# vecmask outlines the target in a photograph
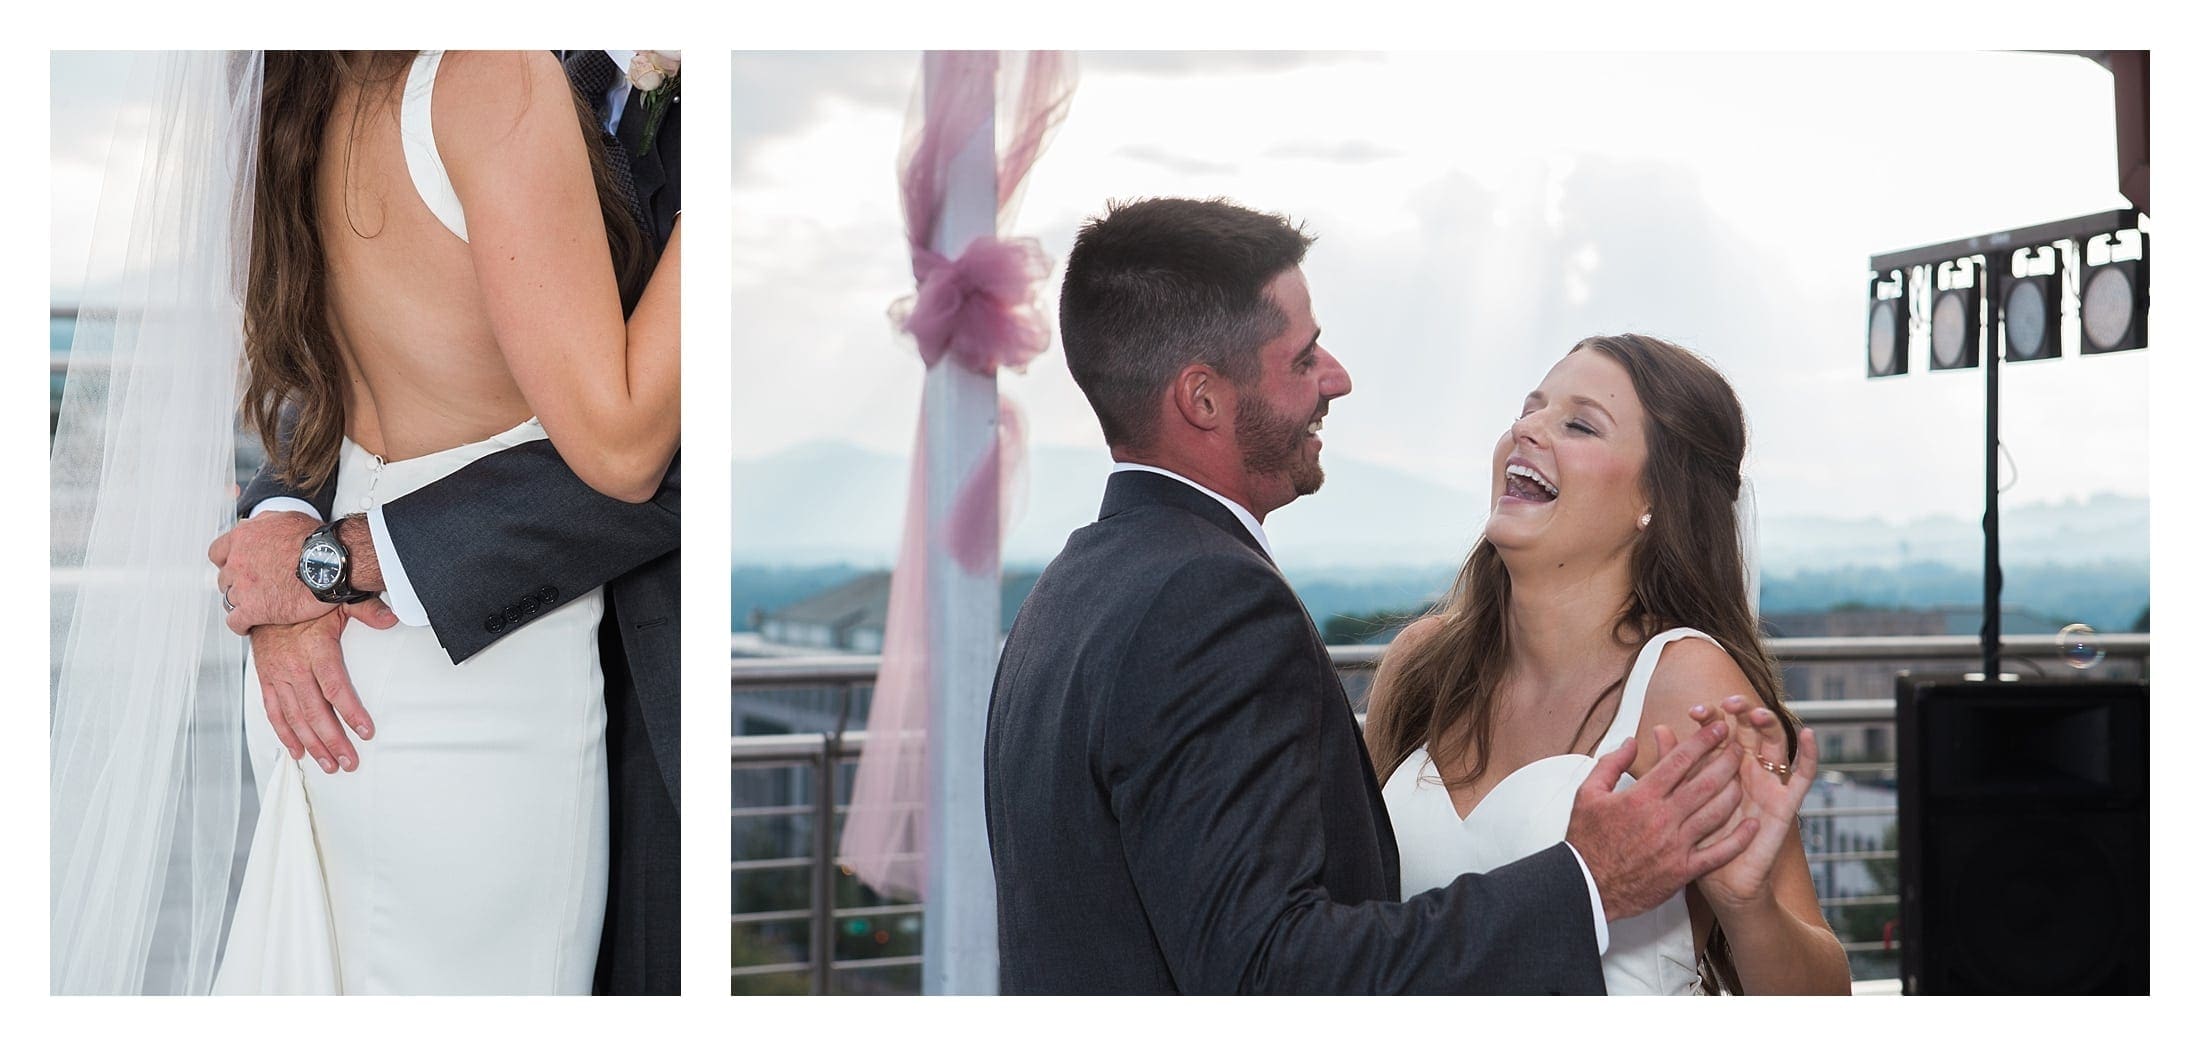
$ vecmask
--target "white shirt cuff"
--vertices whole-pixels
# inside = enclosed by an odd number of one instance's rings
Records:
[[[268,498],[256,505],[249,513],[247,518],[255,518],[264,513],[279,511],[290,511],[304,514],[318,521],[323,520],[320,512],[308,502],[298,498],[282,496]]]
[[[1587,886],[1595,933],[1598,955],[1603,956],[1609,948],[1609,932],[1606,918],[1602,909],[1600,892],[1585,861],[1571,843],[1567,842],[1567,846],[1581,868],[1584,880]]]
[[[376,505],[365,513],[384,587],[381,597],[402,624],[417,627],[427,626],[430,622],[425,608],[411,585],[393,544],[388,537],[382,506]]]

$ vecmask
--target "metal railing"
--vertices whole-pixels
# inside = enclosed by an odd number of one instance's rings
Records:
[[[822,722],[819,730],[732,737],[735,903],[730,925],[735,936],[734,991],[912,991],[922,962],[920,934],[869,929],[888,920],[921,926],[923,905],[878,898],[826,855],[836,854],[840,821],[847,810],[845,781],[864,752],[867,732],[845,729],[852,713],[867,706],[879,659],[871,656],[733,660],[731,673],[736,729],[741,727],[743,697]],[[1843,846],[1865,836],[1836,832],[1839,821],[1863,821],[1873,828],[1891,827],[1897,812],[1893,796],[1893,698],[1797,701],[1790,706],[1822,735],[1835,727],[1884,728],[1884,746],[1860,751],[1861,758],[1822,762],[1814,798],[1826,796],[1828,805],[1807,805],[1803,813],[1805,849],[1826,910],[1861,982],[1894,976],[1895,946],[1887,926],[1898,898],[1883,886],[1898,857],[1891,834],[1883,831],[1867,845]],[[1882,663],[1933,674],[1975,671],[1980,644],[1973,636],[1778,638],[1767,644],[1784,669],[1818,665]],[[2060,664],[2056,636],[2006,636],[2003,653],[2041,676],[2147,675],[2151,639],[2146,633],[2098,636],[2109,658],[2088,673]],[[1382,646],[1330,647],[1330,655],[1356,704],[1361,700]],[[743,889],[743,879],[801,873],[806,903],[771,903],[756,896],[770,891]],[[868,941],[884,954],[840,956],[842,938]],[[742,775],[780,774],[779,787],[743,788]],[[798,836],[806,853],[743,853],[770,846],[775,838],[787,850]],[[1868,926],[1883,912],[1879,937],[1841,932],[1844,926]],[[1829,888],[1861,878],[1871,882],[1863,893]],[[765,954],[776,946],[795,955],[752,954],[744,963],[742,949]],[[762,828],[777,818],[790,830],[774,833]],[[1832,798],[1842,795],[1865,802],[1839,806]]]
[[[235,431],[236,441],[234,476],[240,487],[250,481],[265,461],[265,453],[257,436],[248,429],[241,411]],[[69,352],[53,351],[49,355],[49,441],[55,436],[61,415],[69,366]],[[104,357],[87,357],[87,365],[95,368],[107,365]]]

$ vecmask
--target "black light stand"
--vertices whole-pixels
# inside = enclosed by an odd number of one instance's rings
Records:
[[[2000,306],[1998,273],[2009,265],[2014,252],[1990,253],[1980,268],[1980,318],[1983,325],[1980,342],[1985,378],[1985,506],[1982,521],[1984,544],[1982,621],[1980,633],[1983,679],[1990,683],[2000,680],[2001,604],[2002,577],[2000,567],[1999,514],[1999,456],[1998,426],[1999,370],[2004,348],[1995,320]]]
[[[2019,252],[2065,240],[2076,242],[2075,262],[2082,268],[2085,245],[2093,237],[2137,228],[2138,210],[2123,209],[1871,257],[1872,286],[1899,270],[1923,269],[1922,281],[1912,272],[1905,284],[1905,298],[1914,304],[1918,285],[1923,284],[1926,312],[1931,313],[1938,265],[1958,260],[1978,259],[1975,271],[1979,352],[1985,373],[1985,481],[1983,597],[1980,637],[1984,680],[1992,683],[2000,678],[2001,618],[1998,407],[2000,366],[2006,332],[2000,330],[2001,284]],[[2054,322],[2061,323],[2062,310],[2053,309]],[[1928,341],[1928,357],[1939,366]],[[2144,311],[2144,304],[2136,301],[2133,308]]]

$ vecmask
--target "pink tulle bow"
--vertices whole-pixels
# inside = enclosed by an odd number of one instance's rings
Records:
[[[1051,263],[1035,239],[982,237],[972,241],[952,262],[928,248],[912,251],[918,289],[914,297],[896,303],[896,318],[901,329],[914,336],[927,369],[948,355],[972,372],[988,376],[1003,368],[1020,371],[1047,348],[1050,338],[1040,294]]]

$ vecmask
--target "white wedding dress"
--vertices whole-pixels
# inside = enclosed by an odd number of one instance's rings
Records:
[[[400,625],[380,631],[352,622],[341,636],[345,665],[375,728],[355,772],[329,774],[292,762],[267,721],[256,671],[248,660],[243,689],[248,748],[261,792],[261,811],[215,989],[220,993],[588,994],[592,984],[610,869],[604,689],[596,637],[604,605],[599,589],[567,596],[558,606],[455,667],[430,628]],[[402,461],[385,462],[345,439],[336,475],[335,515],[361,512],[419,489],[490,453],[546,436],[531,419],[489,439]],[[400,114],[408,167],[423,200],[454,234],[465,238],[464,222],[426,121],[440,53],[425,51],[414,64]]]
[[[1410,755],[1384,784],[1383,792],[1399,850],[1401,897],[1447,886],[1460,874],[1487,872],[1543,850],[1564,839],[1575,794],[1599,759],[1638,733],[1646,690],[1664,647],[1684,636],[1717,642],[1693,629],[1672,629],[1653,637],[1640,652],[1624,685],[1620,708],[1592,754],[1564,753],[1528,763],[1497,782],[1462,821],[1425,747]],[[1690,917],[1684,895],[1677,894],[1650,912],[1609,923],[1609,946],[1601,961],[1608,994],[1699,994],[1701,989]],[[1619,788],[1631,787],[1635,778],[1623,774]]]

